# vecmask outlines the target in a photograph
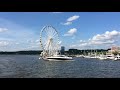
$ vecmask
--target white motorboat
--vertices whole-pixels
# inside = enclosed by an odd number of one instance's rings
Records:
[[[99,55],[98,58],[98,59],[102,60],[107,59],[106,55],[104,55],[103,53]]]
[[[90,56],[84,56],[84,58],[90,58]]]
[[[116,55],[118,56],[115,56],[114,60],[120,60],[120,55]]]
[[[103,54],[99,56],[100,61],[101,60],[103,60],[107,59],[106,55],[103,55]]]
[[[62,61],[65,60],[63,61],[68,60],[74,60],[72,59],[74,58],[63,55],[54,55],[56,56],[52,56],[43,58],[44,60],[55,61]]]
[[[113,59],[114,60],[115,59],[114,55],[110,54],[112,55],[107,55],[107,59]]]

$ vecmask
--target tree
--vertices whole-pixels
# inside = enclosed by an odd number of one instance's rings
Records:
[[[116,51],[114,51],[113,54],[115,55],[120,54]]]

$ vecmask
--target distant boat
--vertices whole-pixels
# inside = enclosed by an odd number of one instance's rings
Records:
[[[120,55],[116,55],[118,56],[115,56],[114,60],[120,60]]]
[[[103,60],[107,59],[106,55],[103,55],[103,54],[99,56],[100,61],[101,60]]]
[[[111,55],[106,55],[107,59],[113,59],[114,61],[115,57],[113,54],[109,54]]]
[[[76,55],[76,57],[79,57],[84,58],[84,55]]]

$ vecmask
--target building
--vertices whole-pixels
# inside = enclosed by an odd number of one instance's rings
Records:
[[[108,50],[108,53],[112,53],[116,52],[120,53],[120,47],[116,46],[112,46],[114,47],[110,47],[112,48]]]
[[[61,54],[63,55],[65,51],[65,47],[63,46],[61,46]]]
[[[118,47],[118,53],[120,53],[120,47]]]

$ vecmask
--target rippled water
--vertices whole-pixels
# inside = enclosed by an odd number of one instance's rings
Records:
[[[115,61],[109,60],[103,61],[95,59],[76,58],[73,59],[76,61],[49,61],[39,60],[39,55],[0,55],[0,78],[116,78],[116,77],[120,78],[120,61]]]

